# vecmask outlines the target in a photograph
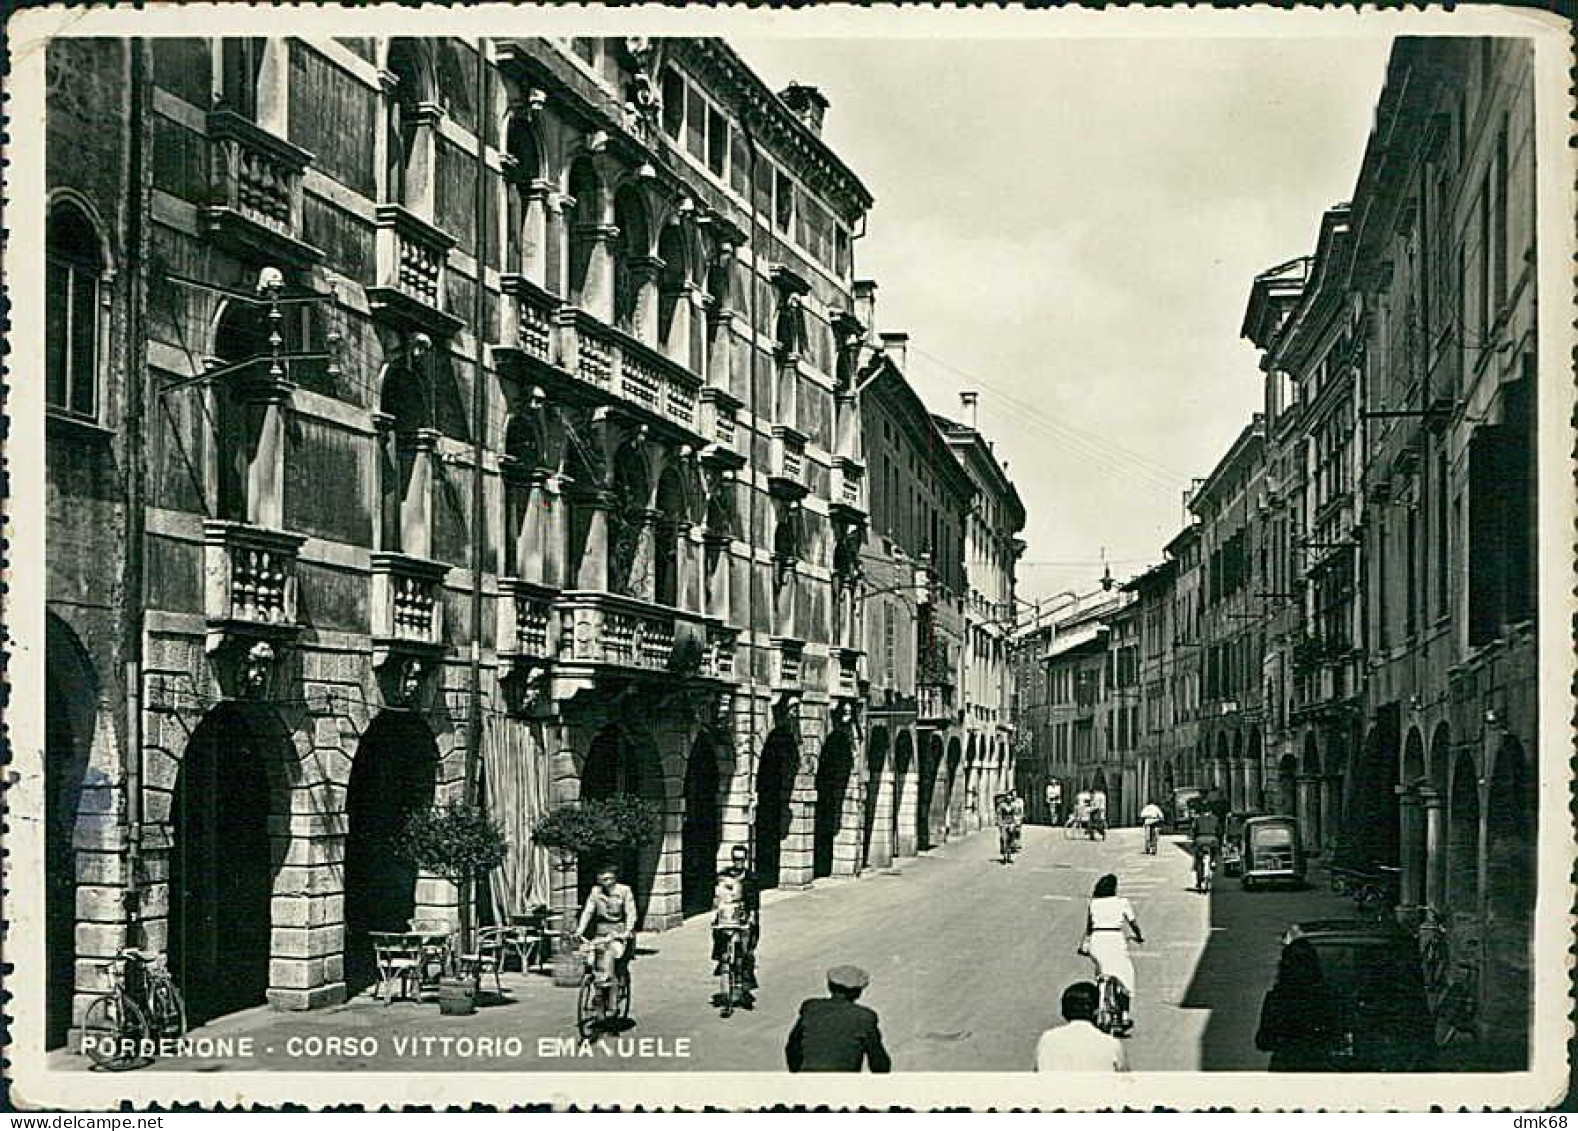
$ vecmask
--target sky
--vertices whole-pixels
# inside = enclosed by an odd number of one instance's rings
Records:
[[[1183,490],[1212,469],[1263,399],[1257,351],[1238,335],[1254,275],[1313,250],[1322,211],[1353,192],[1391,42],[1379,36],[1366,39],[1016,40],[730,39],[774,90],[796,81],[819,87],[830,101],[823,137],[876,196],[866,235],[855,244],[856,275],[877,280],[877,329],[910,333],[908,376],[931,410],[958,419],[960,390],[980,391],[978,425],[1005,461],[1029,512],[1018,589],[1025,600],[1094,587],[1105,556],[1119,581],[1143,571],[1184,523]]]

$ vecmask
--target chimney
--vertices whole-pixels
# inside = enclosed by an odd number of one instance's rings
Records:
[[[959,395],[964,423],[973,431],[978,430],[977,419],[978,392],[973,391],[961,391]]]
[[[906,370],[907,348],[910,335],[905,332],[882,332],[880,336],[884,353],[890,358],[901,373]]]
[[[829,104],[827,99],[817,87],[792,83],[778,96],[803,124],[814,134],[820,138],[825,114]]]
[[[875,314],[877,283],[873,280],[856,280],[853,285],[853,314],[863,327],[867,340],[873,340],[875,333]]]

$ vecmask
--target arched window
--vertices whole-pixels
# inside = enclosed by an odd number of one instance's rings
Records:
[[[574,202],[569,217],[569,298],[572,304],[580,305],[584,303],[597,226],[601,223],[601,184],[590,159],[582,156],[572,164],[568,179],[568,191]]]
[[[647,519],[650,480],[645,459],[636,445],[626,442],[615,455],[612,504],[609,515],[608,570],[609,588],[611,592],[636,595],[646,579],[635,574],[644,526]]]
[[[615,279],[615,325],[636,337],[644,337],[648,327],[642,325],[642,290],[651,283],[645,262],[650,252],[650,229],[646,207],[638,187],[627,184],[619,189],[614,199],[615,223],[618,233],[613,247]]]
[[[513,162],[508,185],[509,228],[506,234],[506,261],[510,268],[541,284],[545,282],[547,228],[541,184],[544,175],[541,148],[535,131],[524,113],[514,113],[509,117],[506,129],[506,149]]]
[[[686,300],[685,287],[689,279],[690,257],[684,231],[678,223],[672,223],[663,227],[657,254],[663,263],[660,289],[658,338],[661,345],[668,347],[670,356],[686,362],[690,362],[688,341],[674,342],[678,304]],[[688,334],[689,321],[685,319],[680,327],[680,332]]]
[[[46,241],[46,405],[51,409],[87,419],[96,419],[98,412],[98,369],[100,353],[100,286],[105,266],[96,229],[82,210],[71,203],[60,203],[50,211]]]
[[[677,606],[681,603],[680,523],[688,516],[684,488],[680,473],[671,466],[660,476],[657,493],[657,523],[655,553],[655,601],[662,605]]]
[[[221,62],[221,106],[254,121],[259,113],[259,83],[267,41],[262,38],[228,38],[222,41]]]

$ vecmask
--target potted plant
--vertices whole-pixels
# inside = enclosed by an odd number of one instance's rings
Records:
[[[401,854],[421,869],[443,877],[456,884],[460,892],[460,922],[461,952],[471,951],[471,913],[476,881],[501,865],[509,847],[502,831],[478,806],[456,802],[415,812],[404,825],[398,847]],[[473,969],[461,977],[451,959],[451,967],[440,980],[440,1010],[447,1014],[468,1014],[474,1012],[480,971]]]
[[[617,794],[610,797],[587,801],[553,810],[541,819],[533,829],[534,842],[555,852],[559,868],[565,872],[573,871],[582,860],[616,856],[649,843],[659,834],[661,813],[657,806],[639,797]],[[555,985],[575,985],[579,983],[581,972],[575,944],[576,908],[570,907],[562,922],[560,939],[554,950],[553,978]]]

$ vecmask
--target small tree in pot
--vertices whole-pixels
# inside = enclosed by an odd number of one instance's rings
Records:
[[[534,826],[533,839],[538,845],[555,851],[560,869],[569,873],[581,861],[616,857],[650,843],[660,834],[661,812],[656,805],[635,796],[618,794],[607,798],[585,801],[550,812]],[[560,985],[576,985],[580,975],[574,939],[578,908],[570,907],[564,916],[561,935],[554,957],[554,982]],[[627,875],[626,880],[633,884],[636,877]]]
[[[464,954],[472,951],[472,912],[476,882],[498,867],[506,857],[508,844],[500,827],[490,820],[480,807],[464,803],[452,803],[414,812],[401,832],[398,851],[419,868],[446,878],[459,887],[461,949]],[[473,970],[466,979],[446,978],[451,998],[464,997],[464,1003],[452,1011],[445,996],[446,986],[442,981],[439,995],[444,1012],[472,1012],[479,971]]]

